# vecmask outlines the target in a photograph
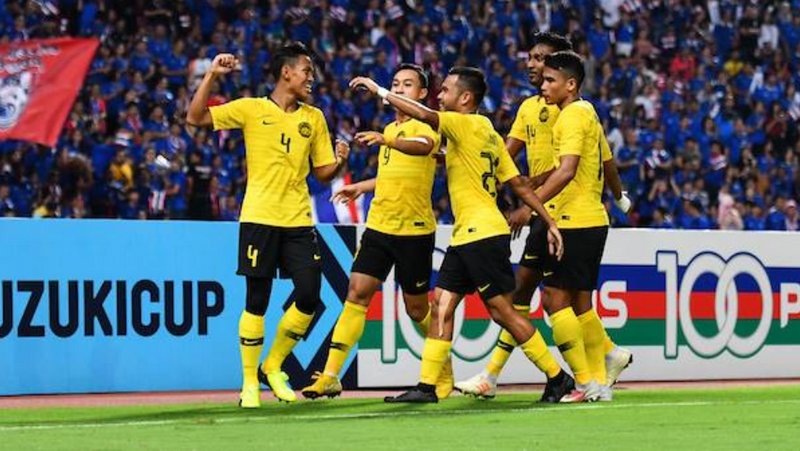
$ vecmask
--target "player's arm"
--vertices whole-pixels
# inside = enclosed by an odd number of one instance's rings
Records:
[[[524,119],[519,115],[514,123],[510,132],[505,141],[505,146],[512,159],[516,159],[519,154],[525,145],[525,141],[513,135],[521,136],[524,129],[523,125]],[[523,227],[529,223],[532,210],[529,206],[524,204],[509,214],[507,220],[512,233],[512,238],[516,239],[521,233]],[[536,178],[522,177],[525,182],[533,189],[537,189]]]
[[[540,199],[529,185],[527,179],[521,176],[516,166],[503,145],[499,143],[498,148],[498,160],[496,177],[499,182],[508,184],[517,196],[539,215],[548,226],[548,240],[551,254],[555,255],[560,259],[563,252],[563,241],[560,233],[553,218],[549,215]]]
[[[427,107],[420,103],[405,97],[394,94],[390,92],[385,88],[381,87],[374,81],[367,77],[356,77],[349,83],[352,89],[364,88],[373,95],[377,95],[385,100],[392,106],[396,108],[405,114],[429,125],[435,130],[439,130],[439,116],[438,112]]]
[[[630,200],[624,190],[619,175],[615,160],[612,154],[605,135],[601,131],[600,142],[601,157],[603,164],[603,169],[605,181],[605,185],[611,190],[616,204],[625,214],[630,210],[631,204]]]
[[[624,214],[630,210],[631,202],[623,188],[618,172],[614,159],[611,159],[603,162],[603,168],[606,186],[610,189],[614,198],[616,204]]]
[[[512,159],[516,159],[518,155],[521,151],[524,146],[525,146],[525,142],[512,136],[508,136],[505,141],[505,145]]]
[[[356,141],[365,146],[381,145],[385,145],[406,154],[414,156],[422,156],[429,155],[433,150],[435,146],[434,140],[426,136],[410,137],[404,137],[391,140],[381,133],[374,131],[358,132],[355,137]]]
[[[549,170],[533,177],[529,178],[531,186],[535,189],[537,189],[543,185],[547,179],[554,171],[554,169]]]
[[[603,168],[606,187],[611,191],[615,199],[620,199],[623,194],[623,189],[616,165],[614,160],[612,159],[607,161],[603,162]]]
[[[507,181],[507,182],[516,195],[530,208],[538,214],[542,220],[544,220],[548,227],[548,231],[550,246],[550,253],[557,256],[560,259],[563,253],[563,242],[555,222],[545,208],[541,200],[523,177],[517,176]]]
[[[560,157],[560,166],[551,173],[538,192],[540,199],[546,203],[563,190],[576,175],[578,166],[580,159],[580,155],[564,155]]]
[[[562,113],[553,129],[554,137],[559,131],[561,136],[560,142],[559,165],[546,179],[537,192],[539,196],[544,202],[548,202],[563,190],[576,175],[584,146],[584,142],[588,133],[586,129],[586,119],[576,114]]]
[[[376,185],[376,178],[366,180],[353,184],[345,185],[333,194],[330,200],[333,203],[342,203],[346,204],[354,201],[363,194],[367,192],[374,192]]]
[[[333,163],[312,168],[312,173],[316,179],[324,183],[327,183],[337,176],[346,163],[350,150],[349,144],[342,140],[336,139],[335,152],[336,159]]]
[[[197,127],[209,127],[213,126],[213,120],[208,105],[208,101],[212,87],[217,78],[232,71],[239,66],[239,61],[234,55],[224,53],[216,55],[212,62],[211,66],[207,71],[192,99],[187,112],[187,124]]]

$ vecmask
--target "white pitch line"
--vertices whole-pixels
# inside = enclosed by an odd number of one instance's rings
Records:
[[[557,409],[537,407],[506,409],[483,409],[419,410],[396,412],[353,413],[349,414],[293,415],[286,415],[255,417],[238,417],[215,419],[206,417],[194,419],[148,420],[121,422],[25,425],[11,426],[0,426],[0,432],[76,429],[105,428],[139,426],[163,426],[179,424],[186,425],[204,425],[203,420],[208,420],[208,424],[242,423],[251,422],[283,420],[317,420],[362,419],[421,416],[493,414],[500,413],[532,413],[537,414],[560,413],[579,410],[647,408],[659,408],[734,405],[800,404],[800,399],[788,399],[786,400],[738,401],[697,401],[654,403],[634,404],[611,404],[599,403],[576,405]]]

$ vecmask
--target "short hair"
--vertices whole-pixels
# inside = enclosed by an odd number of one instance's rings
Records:
[[[568,77],[577,79],[578,88],[580,88],[585,77],[585,70],[583,60],[583,58],[575,52],[569,50],[567,51],[561,51],[550,54],[545,57],[545,66],[565,73]]]
[[[297,62],[299,57],[306,56],[313,60],[312,54],[304,44],[296,41],[285,45],[276,52],[270,67],[270,73],[272,74],[276,81],[280,79],[282,69],[285,65],[294,66]]]
[[[480,105],[487,91],[487,85],[484,73],[480,69],[473,67],[467,67],[461,66],[457,67],[453,67],[447,74],[459,77],[457,82],[461,88],[471,93],[475,99],[475,104]]]
[[[573,43],[566,37],[556,33],[547,31],[545,32],[536,32],[533,36],[533,41],[531,47],[538,45],[545,45],[551,47],[554,52],[573,50]]]
[[[416,72],[419,78],[421,87],[427,89],[429,86],[429,77],[427,73],[422,66],[416,64],[410,63],[402,63],[394,70],[393,76],[394,76],[401,71],[406,70],[410,70]]]

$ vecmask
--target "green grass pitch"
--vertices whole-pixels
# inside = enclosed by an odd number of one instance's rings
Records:
[[[617,391],[615,402],[566,406],[542,406],[535,403],[538,393],[502,394],[490,402],[455,396],[437,405],[387,405],[378,399],[343,399],[299,402],[293,405],[280,405],[273,401],[265,402],[260,409],[244,411],[233,405],[211,404],[69,408],[26,408],[0,411],[0,449],[5,450],[282,450],[502,450],[737,450],[800,450],[800,385],[763,387],[706,389],[634,389]]]

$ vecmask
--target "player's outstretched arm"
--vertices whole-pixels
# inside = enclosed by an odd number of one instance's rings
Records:
[[[623,213],[627,213],[631,207],[631,202],[627,195],[623,190],[623,187],[618,172],[615,161],[613,158],[603,162],[603,168],[606,186],[610,189],[617,205]]]
[[[575,176],[581,156],[569,154],[560,157],[560,166],[551,173],[538,192],[539,197],[543,202],[547,202],[560,193]]]
[[[434,144],[433,140],[425,136],[413,137],[404,137],[391,140],[381,133],[373,131],[358,132],[354,137],[358,143],[366,146],[381,145],[386,145],[403,153],[414,156],[422,156],[429,155],[434,148]]]
[[[217,78],[230,72],[240,66],[239,60],[232,54],[223,53],[216,55],[212,62],[211,66],[207,71],[192,99],[187,114],[187,124],[198,127],[209,127],[213,125],[212,117],[207,104],[213,84]]]
[[[507,182],[516,195],[540,216],[548,226],[548,240],[550,253],[560,259],[563,254],[563,240],[555,222],[549,214],[540,199],[531,188],[526,180],[522,176],[517,176],[512,178]]]
[[[376,178],[366,180],[353,184],[345,185],[333,194],[329,200],[333,203],[342,203],[346,204],[354,201],[363,194],[367,192],[374,192],[376,185]]]
[[[315,178],[320,181],[326,183],[333,179],[346,164],[350,151],[350,147],[348,143],[341,139],[337,139],[335,147],[336,162],[328,165],[312,168],[312,172]]]
[[[525,142],[514,137],[508,136],[505,141],[505,145],[512,159],[516,159],[516,158],[522,149],[525,145]]]
[[[350,89],[357,89],[361,88],[365,89],[372,94],[381,97],[394,107],[411,117],[428,124],[435,130],[439,130],[439,117],[438,112],[427,107],[420,103],[405,97],[394,94],[385,88],[381,87],[374,81],[367,77],[357,77],[350,81]]]

